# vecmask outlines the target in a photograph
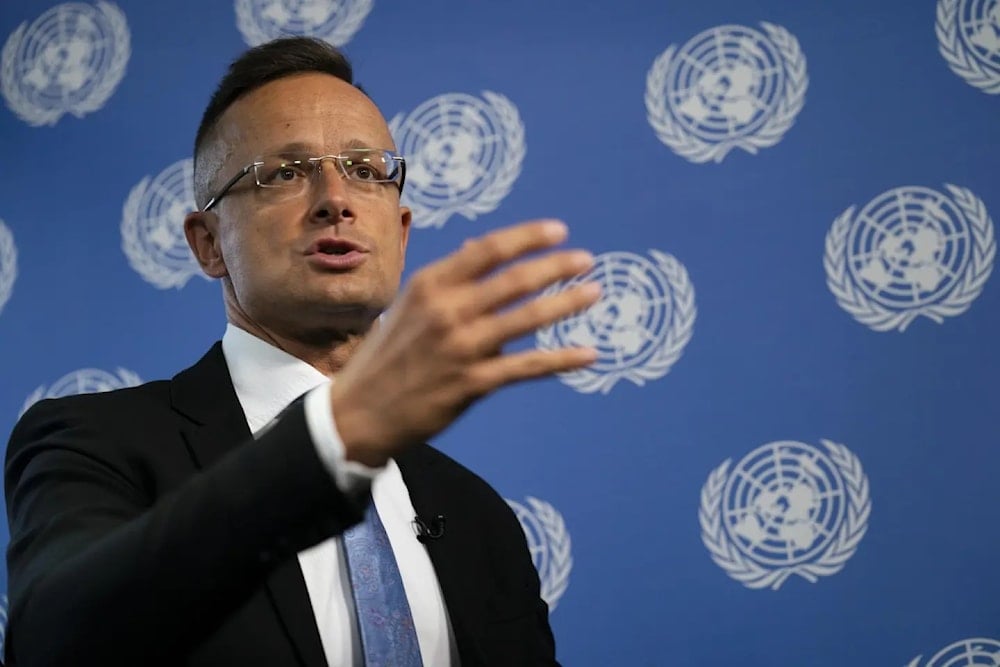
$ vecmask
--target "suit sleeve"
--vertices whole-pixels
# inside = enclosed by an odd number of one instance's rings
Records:
[[[513,511],[504,503],[508,516],[512,538],[516,546],[515,556],[511,560],[520,570],[519,577],[528,591],[528,597],[534,601],[534,616],[533,631],[524,637],[526,655],[518,657],[518,664],[535,667],[561,667],[556,659],[555,639],[550,624],[548,605],[541,596],[541,586],[538,572],[532,560],[525,535]]]
[[[259,440],[245,442],[217,462],[154,502],[119,447],[111,440],[122,437],[104,426],[83,397],[38,403],[16,425],[7,450],[5,486],[11,541],[8,551],[11,608],[6,653],[9,666],[152,664],[153,655],[171,663],[170,649],[182,652],[198,643],[258,588],[279,562],[361,520],[360,511],[339,490],[323,466],[310,439],[302,406],[292,409]]]

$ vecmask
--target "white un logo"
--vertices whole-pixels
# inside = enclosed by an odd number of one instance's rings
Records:
[[[952,70],[969,84],[991,94],[1000,94],[1000,0],[938,0],[935,28],[940,52]]]
[[[152,179],[147,175],[131,191],[123,207],[121,229],[123,250],[132,268],[146,280],[159,288],[182,287],[193,275],[203,275],[186,241],[183,228],[184,215],[196,208],[193,189],[193,160],[188,158],[173,163]]]
[[[121,81],[131,52],[129,31],[124,14],[111,2],[97,2],[94,6],[77,2],[57,5],[44,13],[29,26],[24,22],[9,36],[0,57],[0,88],[9,108],[19,117],[32,126],[54,125],[64,113],[70,113],[79,118],[102,107]]]
[[[11,295],[17,274],[17,253],[12,234],[8,227],[0,219],[0,313]]]
[[[142,382],[139,376],[132,371],[120,367],[113,373],[99,369],[83,368],[64,375],[48,387],[41,385],[27,397],[22,407],[21,414],[27,411],[33,404],[42,399],[63,397],[72,395],[104,392],[127,387],[137,386]]]
[[[795,37],[780,26],[762,22],[764,33],[750,27],[734,25],[720,26],[700,33],[678,49],[673,44],[657,57],[648,73],[645,97],[648,119],[659,139],[678,154],[696,163],[721,162],[732,149],[740,148],[754,155],[760,148],[775,146],[789,129],[803,106],[808,82],[805,58]]]
[[[408,115],[398,114],[389,125],[398,147],[407,160],[406,189],[403,195],[404,203],[413,209],[413,224],[417,227],[442,227],[454,213],[471,220],[496,209],[519,175],[525,153],[524,128],[516,107],[503,95],[484,90],[482,99],[463,93],[444,94],[426,101]]]
[[[641,387],[647,381],[662,377],[679,358],[692,335],[696,312],[694,290],[685,267],[671,255],[651,249],[649,259],[629,252],[610,252],[599,255],[590,271],[569,281],[547,288],[546,295],[586,282],[596,281],[602,285],[602,295],[599,301],[585,311],[539,330],[536,335],[537,346],[543,350],[568,346],[596,347],[600,356],[590,367],[559,375],[562,381],[582,393],[609,392],[619,380],[626,379]]]
[[[965,312],[980,293],[991,272],[996,250],[993,226],[982,201],[966,189],[946,184],[947,194],[920,186],[901,187],[882,193],[856,213],[853,205],[838,217],[827,234],[824,261],[828,285],[840,305],[860,322],[877,331],[904,330],[913,320],[922,315],[938,323]]]
[[[525,534],[533,563],[539,574],[541,586],[541,596],[547,604],[550,611],[555,609],[569,582],[569,575],[572,568],[571,541],[562,516],[548,503],[529,496],[526,500],[526,505],[507,499],[506,501],[517,517]]]
[[[1000,666],[1000,642],[994,639],[980,638],[971,638],[956,642],[946,647],[925,662],[920,661],[921,655],[913,659],[906,667],[972,667],[976,666],[991,667]]]
[[[297,35],[317,37],[337,46],[345,45],[360,28],[372,8],[373,0],[235,0],[237,26],[247,44],[255,46],[282,36]]]
[[[702,490],[699,518],[703,541],[715,562],[733,578],[754,589],[769,587],[776,590],[794,573],[814,583],[821,577],[838,573],[853,554],[866,531],[871,506],[867,479],[857,458],[845,446],[822,440],[823,449],[795,441],[774,442],[755,449],[730,470],[730,459],[712,472]]]

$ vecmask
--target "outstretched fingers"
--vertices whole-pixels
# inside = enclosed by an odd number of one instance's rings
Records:
[[[465,331],[466,340],[474,342],[474,356],[496,354],[506,343],[585,309],[594,304],[599,298],[601,293],[599,284],[595,282],[587,282],[553,294],[539,296],[519,306],[508,311],[480,318]]]
[[[500,387],[516,382],[544,377],[554,374],[573,371],[587,366],[597,360],[597,352],[594,348],[571,347],[552,350],[531,350],[523,352],[492,357],[482,361],[469,370],[469,378],[476,394],[483,396]]]
[[[443,283],[458,284],[479,278],[502,265],[528,253],[553,247],[566,239],[568,231],[564,223],[553,220],[543,220],[501,229],[465,242],[461,248],[434,266],[435,280]]]
[[[539,291],[559,281],[571,279],[581,274],[592,267],[594,262],[593,256],[589,252],[581,250],[571,250],[552,253],[539,258],[530,259],[511,266],[475,285],[475,302],[481,312],[491,312],[513,303],[519,299]]]

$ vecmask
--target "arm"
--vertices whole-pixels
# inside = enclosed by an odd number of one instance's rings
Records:
[[[504,503],[512,550],[508,561],[513,573],[514,580],[523,582],[528,597],[534,601],[534,613],[525,631],[514,631],[524,645],[516,655],[506,656],[498,662],[504,664],[517,664],[526,667],[559,667],[556,657],[555,642],[549,619],[549,607],[541,595],[539,576],[531,557],[525,534],[512,510]],[[508,642],[504,650],[515,651],[518,644],[516,640]]]
[[[220,461],[152,503],[127,463],[116,452],[113,432],[97,415],[114,411],[92,409],[95,402],[108,397],[92,396],[42,402],[31,409],[16,426],[7,449],[6,492],[12,539],[8,554],[11,606],[7,658],[16,665],[149,664],[150,652],[163,653],[165,637],[178,652],[195,644],[256,590],[278,562],[360,520],[362,516],[340,492],[321,462],[309,437],[301,404],[259,440],[241,444]]]
[[[142,491],[141,474],[129,474],[130,462],[110,432],[118,413],[105,408],[103,422],[87,410],[110,398],[91,396],[40,404],[27,413],[11,437],[6,472],[8,513],[13,539],[8,556],[12,605],[8,655],[38,665],[75,664],[130,664],[165,637],[181,650],[194,644],[248,597],[278,562],[362,519],[360,514],[337,488],[310,441],[301,405],[258,440],[242,444],[217,463],[153,503]],[[418,272],[381,326],[360,345],[330,391],[330,404],[346,460],[374,468],[443,430],[471,404],[501,386],[586,366],[596,358],[596,350],[571,348],[502,354],[503,344],[593,304],[600,292],[593,282],[506,308],[536,291],[585,271],[593,264],[589,253],[559,252],[502,268],[514,260],[560,243],[568,233],[562,224],[530,223],[490,233]]]

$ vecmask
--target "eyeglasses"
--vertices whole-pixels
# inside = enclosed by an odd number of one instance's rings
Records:
[[[360,148],[346,150],[339,154],[314,157],[290,153],[259,156],[230,179],[207,203],[201,211],[207,211],[217,204],[234,185],[253,170],[256,185],[268,192],[271,197],[279,199],[291,198],[305,191],[322,171],[324,161],[333,160],[348,183],[360,188],[375,188],[387,183],[394,183],[401,194],[405,178],[405,163],[404,158],[387,150],[379,149]]]

